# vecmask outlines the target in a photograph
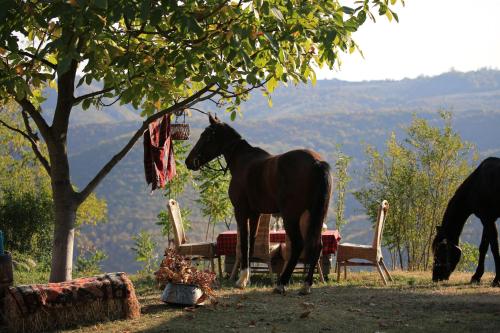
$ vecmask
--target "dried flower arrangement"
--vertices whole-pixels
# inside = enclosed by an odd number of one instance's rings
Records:
[[[156,279],[160,287],[164,289],[168,282],[173,283],[195,285],[203,292],[203,296],[199,299],[197,303],[201,303],[207,299],[212,298],[213,300],[216,296],[215,292],[212,290],[212,286],[216,278],[216,274],[209,271],[201,271],[192,266],[191,260],[181,255],[177,254],[174,249],[166,249],[165,251],[164,258],[160,265],[160,269],[155,273]]]

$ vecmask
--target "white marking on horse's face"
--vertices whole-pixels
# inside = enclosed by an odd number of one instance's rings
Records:
[[[250,277],[250,269],[248,268],[241,270],[240,276],[237,282],[236,281],[236,286],[239,288],[245,288],[248,284]]]

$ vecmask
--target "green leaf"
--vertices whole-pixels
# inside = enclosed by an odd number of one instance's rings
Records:
[[[351,8],[346,6],[344,6],[340,9],[342,9],[343,13],[350,15],[352,15],[354,13],[354,9]]]
[[[311,80],[313,86],[315,86],[317,82],[317,79],[316,74],[314,70],[311,70],[310,72],[310,76],[309,76]]]
[[[96,7],[102,9],[106,10],[108,7],[108,1],[106,0],[94,0],[94,3]]]
[[[362,12],[361,10],[357,16],[358,23],[361,25],[365,22],[366,18],[366,12],[363,10]]]
[[[274,7],[271,8],[271,14],[272,12],[273,16],[277,18],[278,20],[283,22],[284,21],[284,17],[282,13],[278,8]]]
[[[275,75],[278,80],[280,79],[283,74],[284,70],[283,71],[283,66],[281,64],[277,63],[275,69]]]
[[[71,64],[72,58],[67,55],[66,55],[61,59],[60,59],[57,65],[57,71],[58,75],[61,75],[65,73],[69,70]]]
[[[393,11],[391,11],[391,12],[393,16],[397,23],[398,22],[399,24],[399,19],[398,14]]]
[[[174,81],[177,86],[180,86],[184,81],[186,77],[186,73],[185,68],[183,64],[180,64],[176,66],[175,77]]]
[[[392,21],[393,17],[392,12],[389,10],[388,9],[385,13],[387,18],[388,18],[389,21]]]
[[[151,6],[151,4],[150,0],[141,0],[141,19],[142,21],[146,21],[148,19]]]
[[[271,46],[274,51],[278,52],[279,48],[279,47],[276,41],[270,33],[266,32],[265,31],[264,35],[268,41],[269,41]]]
[[[231,121],[234,121],[235,120],[237,115],[236,111],[232,111],[230,117]]]
[[[278,85],[278,81],[276,80],[274,76],[273,77],[272,76],[268,82],[267,81],[266,87],[270,93],[272,93]]]
[[[89,109],[89,108],[91,104],[91,99],[85,99],[82,103],[82,109],[85,110]]]
[[[84,82],[85,80],[85,76],[82,76],[79,80],[77,86],[76,86],[77,88],[81,86]]]

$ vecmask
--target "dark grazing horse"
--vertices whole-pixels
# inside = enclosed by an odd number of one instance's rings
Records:
[[[237,133],[232,127],[209,115],[210,124],[204,131],[186,159],[186,166],[192,170],[196,170],[217,157],[223,154],[232,177],[229,188],[229,197],[234,207],[235,215],[240,236],[241,254],[241,273],[237,285],[242,288],[246,286],[250,278],[249,259],[252,254],[260,214],[282,214],[285,230],[291,242],[291,255],[280,276],[275,292],[283,293],[303,249],[305,253],[306,262],[309,268],[301,294],[310,293],[314,272],[322,247],[321,234],[322,226],[326,216],[331,194],[331,185],[330,166],[316,153],[309,150],[295,150],[279,155],[272,155],[260,148],[252,146]]]
[[[500,260],[498,240],[498,233],[495,222],[500,215],[500,158],[489,157],[483,161],[459,187],[449,202],[443,218],[442,226],[437,227],[437,234],[434,239],[432,246],[434,254],[432,281],[447,280],[460,260],[461,250],[458,246],[461,232],[468,217],[472,214],[476,215],[481,221],[483,228],[481,242],[479,248],[479,262],[475,274],[471,277],[471,282],[479,283],[484,271],[484,261],[489,244],[494,258],[496,269],[496,275],[493,281],[492,286],[500,286]]]

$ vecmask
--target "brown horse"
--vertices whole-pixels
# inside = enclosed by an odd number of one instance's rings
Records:
[[[309,293],[313,280],[313,273],[322,249],[321,230],[326,216],[331,193],[331,184],[330,167],[317,153],[309,150],[295,150],[279,155],[272,155],[257,147],[253,147],[246,141],[232,127],[209,115],[210,125],[204,131],[186,159],[186,166],[192,170],[197,170],[210,161],[223,154],[232,176],[229,189],[229,196],[234,208],[240,238],[241,252],[241,274],[237,284],[241,289],[246,286],[250,278],[249,259],[252,254],[260,214],[282,214],[284,227],[291,244],[291,254],[279,278],[275,292],[283,293],[292,273],[303,250],[308,264],[308,271],[301,294]]]

